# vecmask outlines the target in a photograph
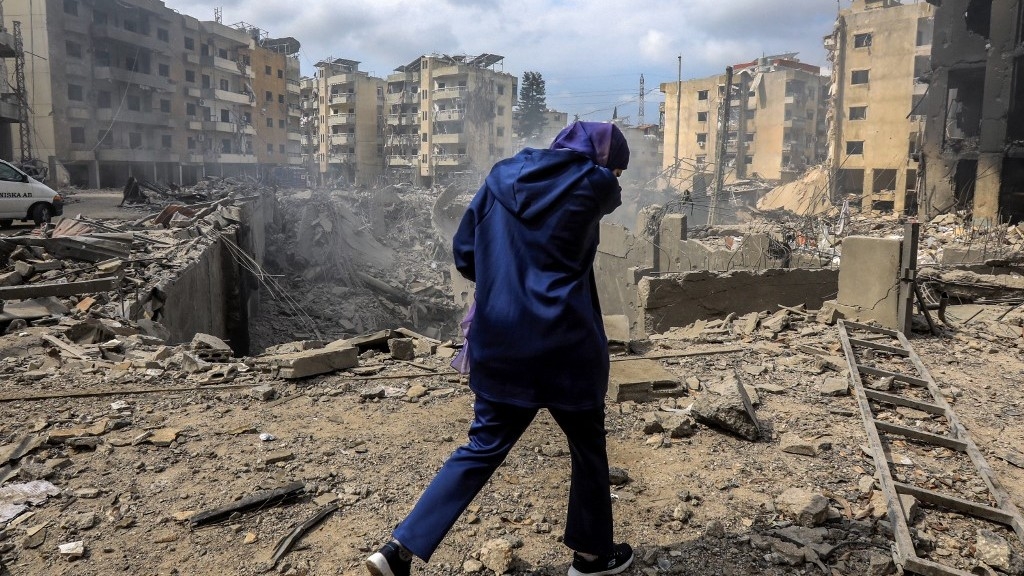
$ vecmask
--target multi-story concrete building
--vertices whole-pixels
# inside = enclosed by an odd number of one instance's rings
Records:
[[[934,35],[931,51],[931,75],[926,103],[927,125],[924,147],[925,175],[921,207],[928,217],[954,209],[969,210],[976,225],[994,224],[1000,221],[1024,221],[1024,52],[1021,48],[1024,37],[1024,4],[1019,0],[992,2],[973,2],[966,0],[946,0],[936,4]]]
[[[928,88],[927,84],[915,81],[929,70],[933,17],[933,7],[925,2],[902,4],[896,0],[854,0],[852,6],[839,14],[833,33],[824,40],[833,66],[831,146],[831,187],[834,198],[849,197],[866,209],[892,209],[899,214],[916,205],[918,165],[914,158],[924,131],[924,109],[921,103]]]
[[[429,184],[446,180],[458,174],[485,173],[498,160],[512,153],[513,133],[513,107],[517,91],[516,77],[493,68],[504,59],[498,55],[485,54],[476,57],[440,55],[422,56],[407,65],[398,67],[387,79],[387,113],[384,148],[388,176],[393,179]]]
[[[0,157],[9,160],[14,159],[14,144],[15,134],[18,128],[16,123],[20,122],[20,103],[14,87],[14,82],[4,82],[0,87]],[[8,28],[0,26],[0,73],[5,78],[13,78],[7,71],[15,68],[14,59],[16,55],[15,39],[12,33]],[[0,3],[0,24],[4,24],[3,13],[3,5]]]
[[[363,185],[371,183],[380,176],[383,170],[384,81],[358,69],[359,62],[337,58],[329,58],[316,64],[317,71],[315,77],[304,80],[302,106],[312,164],[321,181],[343,182]]]
[[[297,82],[297,41],[269,42],[265,34],[248,25],[226,26],[218,22],[203,22],[171,10],[158,0],[9,0],[5,3],[4,26],[21,21],[26,51],[36,55],[26,59],[26,85],[34,156],[49,163],[51,177],[59,177],[63,168],[72,183],[93,187],[122,185],[127,176],[188,184],[207,174],[259,173],[275,165],[288,165],[290,152],[298,164],[298,115],[292,129],[287,110],[276,111],[264,97],[270,91],[274,105],[298,105],[297,85],[289,91],[287,79]],[[251,66],[254,57],[262,64],[257,71]],[[272,130],[267,125],[268,118],[275,122]]]
[[[726,74],[681,82],[662,83],[661,90],[666,96],[662,109],[664,137],[662,168],[670,186],[680,189],[706,186],[717,162],[719,119],[728,116],[724,157],[726,181],[756,177],[779,181],[791,181],[807,167],[823,160],[825,156],[825,78],[820,73],[820,68],[799,62],[794,53],[764,58],[733,66],[732,92],[728,114],[723,116],[726,85]]]

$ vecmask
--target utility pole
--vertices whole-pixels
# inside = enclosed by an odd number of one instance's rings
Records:
[[[716,216],[718,199],[723,190],[725,174],[725,158],[727,146],[727,136],[730,117],[733,71],[730,65],[726,70],[725,86],[721,104],[716,146],[716,175],[714,188],[710,202],[708,221],[708,226],[713,226]]]
[[[19,143],[21,151],[21,161],[23,165],[33,159],[29,113],[29,105],[28,101],[25,74],[25,54],[20,21],[13,21],[13,32],[15,47],[15,87],[17,94],[19,107],[18,111],[19,119]]]
[[[642,127],[645,123],[645,83],[644,76],[645,75],[641,74],[640,79],[639,101],[638,120],[638,124]]]
[[[673,173],[677,173],[680,159],[679,155],[680,141],[681,91],[681,63],[682,59],[681,54],[678,57],[677,86],[676,124],[675,129],[675,148],[673,169]]]

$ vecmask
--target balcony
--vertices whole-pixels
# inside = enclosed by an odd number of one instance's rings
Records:
[[[175,122],[171,120],[171,115],[167,113],[135,111],[122,108],[116,115],[116,121],[120,122],[147,125],[151,125],[170,128],[175,126]],[[114,109],[105,108],[96,110],[93,116],[98,122],[108,123],[115,120]]]
[[[200,59],[199,55],[194,52],[190,51],[183,52],[183,61],[185,64],[189,64],[198,66],[200,63]]]
[[[96,156],[95,151],[89,150],[72,150],[69,154],[69,159],[74,162],[91,161],[95,160]]]
[[[435,144],[462,144],[466,143],[466,135],[463,133],[453,133],[449,134],[434,134],[431,141]]]
[[[386,93],[386,103],[390,105],[407,104],[414,104],[419,102],[419,92],[401,91],[403,92]]]
[[[391,167],[415,167],[417,164],[417,158],[414,156],[409,156],[391,155],[387,157],[387,165]]]
[[[212,67],[218,70],[239,75],[252,76],[248,72],[252,69],[243,65],[240,67],[239,63],[235,61],[217,56],[203,56],[200,61],[202,66],[207,67]]]
[[[392,126],[401,125],[409,126],[414,125],[418,125],[420,122],[418,113],[405,113],[403,114],[389,114],[387,118],[387,123]]]
[[[196,98],[202,98],[202,92],[200,88],[192,87],[186,87],[185,92],[186,96]]]
[[[302,155],[289,154],[288,161],[289,165],[299,166],[304,165],[305,161]]]
[[[233,134],[240,133],[251,135],[256,133],[254,129],[251,125],[239,125],[231,122],[211,121],[204,121],[200,123],[200,129],[204,131],[208,131]],[[193,129],[192,127],[197,122],[190,122],[190,128]]]
[[[287,112],[288,116],[301,117],[302,115],[302,108],[296,105],[289,104],[287,108]]]
[[[134,32],[129,31],[109,23],[93,23],[90,27],[91,37],[113,40],[131,45],[136,47],[141,46],[147,49],[155,51],[152,47],[151,41],[148,36]]]
[[[332,145],[350,145],[355,144],[356,139],[355,134],[347,133],[339,133],[335,134],[331,134],[329,137],[329,143]]]
[[[446,66],[435,68],[432,75],[435,78],[442,77],[455,76],[459,75],[461,71],[459,66],[455,65],[456,66]]]
[[[440,88],[432,91],[433,98],[436,100],[460,98],[464,97],[468,92],[468,87],[448,87],[446,88]]]
[[[83,120],[87,120],[93,117],[93,111],[89,108],[74,106],[69,106],[67,109],[67,117],[70,119]]]
[[[433,156],[433,163],[437,166],[460,166],[468,163],[469,157],[465,154],[444,154],[442,155],[437,155]]]
[[[355,163],[356,159],[356,155],[353,153],[335,153],[329,155],[329,164],[348,164]]]
[[[152,88],[159,91],[168,92],[172,90],[171,84],[168,78],[109,66],[94,66],[93,77],[97,80],[107,80],[128,83],[133,83]]]
[[[19,106],[13,103],[4,101],[0,101],[0,119],[13,122],[18,122],[20,117],[20,111]]]
[[[292,141],[301,142],[303,138],[302,133],[289,131],[287,134],[287,140]]]
[[[229,164],[257,164],[257,159],[255,155],[249,154],[220,153],[216,155],[216,163]]]
[[[312,99],[306,99],[301,101],[301,105],[300,106],[302,111],[312,111],[316,110],[318,106],[318,102]]]
[[[338,125],[347,125],[356,123],[356,114],[352,113],[338,113],[327,116],[327,123],[329,126]]]
[[[290,80],[286,80],[286,89],[288,93],[297,95],[301,93],[301,89],[300,85],[298,81]]]
[[[95,152],[95,157],[97,161],[104,162],[178,162],[179,156],[168,150],[157,150],[137,148],[133,149],[129,148],[98,148]]]
[[[355,93],[337,93],[335,94],[331,94],[329,98],[329,102],[333,104],[336,103],[350,103],[355,102]]]
[[[465,119],[465,110],[461,109],[452,109],[450,110],[442,110],[434,113],[434,117],[435,121],[459,121]]]
[[[227,102],[238,104],[251,104],[252,100],[249,94],[238,93],[219,89],[202,89],[202,97],[208,100]]]

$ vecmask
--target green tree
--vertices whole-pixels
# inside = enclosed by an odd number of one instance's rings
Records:
[[[526,71],[523,75],[519,96],[517,115],[519,123],[518,137],[527,139],[539,137],[548,121],[545,115],[547,110],[545,81],[539,72]]]

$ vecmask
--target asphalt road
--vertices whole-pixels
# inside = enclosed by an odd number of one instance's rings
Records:
[[[102,189],[100,190],[60,191],[65,198],[63,215],[53,219],[55,224],[64,218],[73,218],[78,215],[94,219],[136,220],[150,212],[144,207],[134,207],[124,208],[118,206],[122,199],[122,192],[118,190]],[[0,236],[5,236],[33,229],[34,225],[31,221],[27,222],[15,221],[11,227],[5,228],[0,228]]]

